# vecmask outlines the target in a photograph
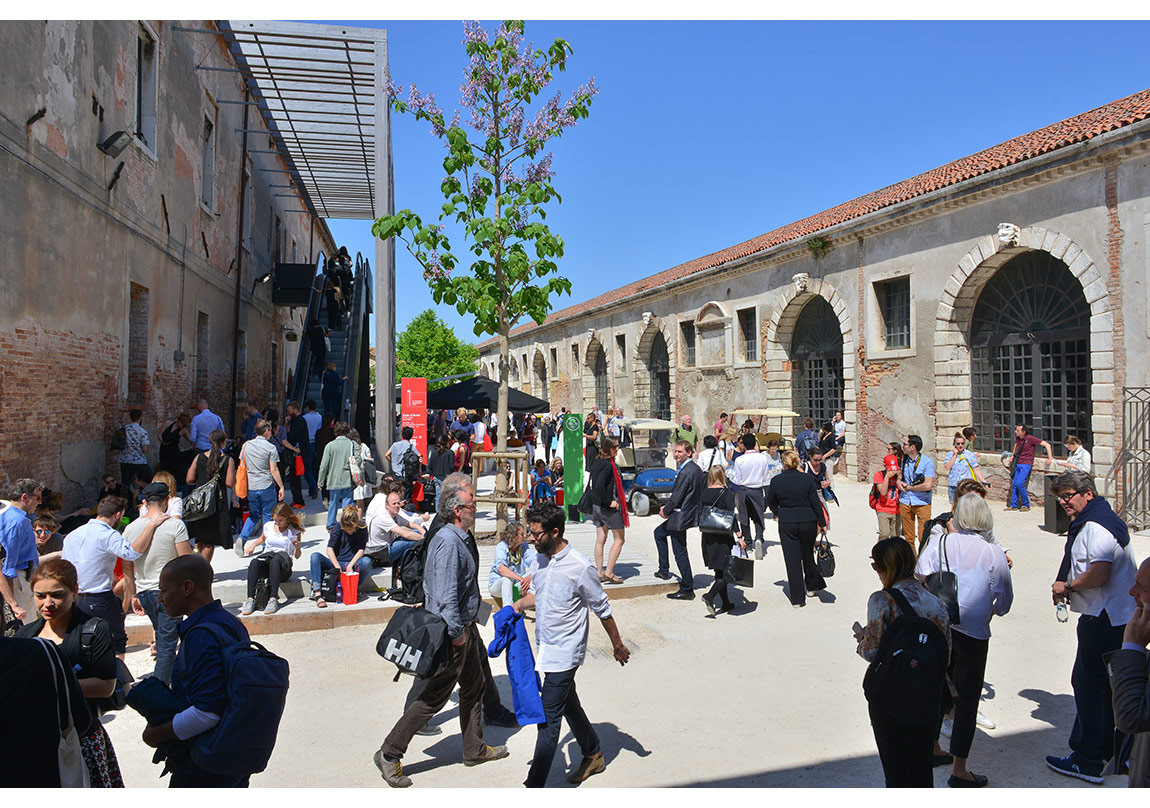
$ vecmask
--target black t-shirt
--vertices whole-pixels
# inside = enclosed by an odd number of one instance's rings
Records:
[[[332,529],[329,535],[328,547],[334,549],[338,561],[345,566],[350,562],[356,553],[366,548],[368,533],[366,527],[361,528],[349,535],[337,524]]]
[[[293,418],[288,426],[287,441],[306,454],[309,448],[308,428],[306,422],[303,417],[300,415]]]
[[[828,452],[836,448],[836,442],[833,431],[819,440],[819,449],[820,453],[825,455]]]
[[[78,607],[73,607],[72,615],[62,643],[58,647],[61,658],[68,667],[74,671],[77,680],[92,678],[107,680],[116,679],[116,659],[113,650],[110,628],[105,620],[96,617]],[[15,637],[32,639],[36,637],[44,627],[45,620],[40,618],[18,629]],[[94,621],[90,655],[82,652],[82,640],[83,626],[89,621]],[[93,707],[91,711],[94,721],[97,716]]]
[[[428,464],[429,471],[433,477],[442,479],[455,471],[455,458],[453,453],[449,450],[440,452],[437,447],[433,447],[430,454]]]

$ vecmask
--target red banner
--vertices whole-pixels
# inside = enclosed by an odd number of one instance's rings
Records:
[[[401,428],[410,426],[413,430],[413,441],[426,464],[428,457],[427,432],[427,382],[425,378],[403,378],[401,382]]]

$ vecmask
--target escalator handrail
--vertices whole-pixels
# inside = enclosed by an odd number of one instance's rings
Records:
[[[302,409],[306,394],[312,354],[310,347],[310,342],[307,332],[312,322],[318,319],[319,311],[323,297],[323,292],[316,290],[315,278],[323,276],[323,271],[326,261],[326,256],[321,250],[318,255],[316,272],[312,279],[311,289],[308,306],[304,315],[303,334],[300,341],[300,351],[297,358],[296,369],[290,399],[299,403]]]
[[[349,424],[355,425],[356,407],[358,396],[359,373],[366,302],[365,296],[370,276],[370,267],[366,259],[357,251],[355,263],[354,290],[346,335],[343,375],[347,377],[344,383],[340,416]],[[366,440],[367,436],[361,435],[361,439]]]

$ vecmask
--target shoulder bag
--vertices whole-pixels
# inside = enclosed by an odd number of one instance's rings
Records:
[[[237,497],[242,499],[248,496],[248,476],[246,464],[246,452],[241,447],[239,464],[237,469],[234,490]]]
[[[733,534],[735,525],[735,512],[721,507],[717,503],[712,505],[702,505],[698,521],[699,532],[710,533]],[[715,454],[712,454],[711,465],[714,464]],[[723,490],[728,490],[725,484]]]
[[[440,672],[450,660],[451,646],[447,633],[447,624],[443,619],[421,607],[407,606],[397,609],[389,620],[377,642],[376,651],[383,659],[397,665],[396,680],[401,673],[423,678],[428,678]]]
[[[947,610],[951,625],[960,625],[960,617],[957,575],[950,570],[945,548],[947,533],[942,533],[939,552],[940,560],[940,570],[929,574],[924,583],[926,589],[937,597],[943,603]]]
[[[66,674],[55,648],[48,648],[48,640],[38,639],[48,659],[57,695],[57,722],[60,732],[60,737],[57,750],[60,782],[61,787],[72,788],[86,788],[91,786],[88,770],[83,755],[79,737],[74,724],[71,703],[71,694]]]
[[[216,514],[219,506],[219,490],[229,458],[224,455],[219,469],[208,481],[192,490],[184,500],[182,518],[184,522],[198,521],[207,518]],[[201,458],[202,462],[207,463],[206,459]]]

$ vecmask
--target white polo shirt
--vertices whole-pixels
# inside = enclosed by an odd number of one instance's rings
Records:
[[[748,451],[735,459],[733,471],[730,477],[730,483],[747,488],[763,488],[768,485],[772,476],[771,469],[772,464],[768,455],[757,451]]]
[[[536,670],[541,673],[568,671],[581,665],[585,657],[589,630],[589,608],[602,620],[612,616],[610,603],[591,562],[569,544],[552,558],[538,552],[530,570],[535,598],[537,651]]]
[[[1131,545],[1122,548],[1113,534],[1097,523],[1088,521],[1079,531],[1071,548],[1071,566],[1068,580],[1072,581],[1086,572],[1093,562],[1103,561],[1112,563],[1109,581],[1105,586],[1079,590],[1075,589],[1070,594],[1070,610],[1078,613],[1097,616],[1105,609],[1112,626],[1125,625],[1133,615],[1135,602],[1129,591],[1134,582],[1136,571]]]

